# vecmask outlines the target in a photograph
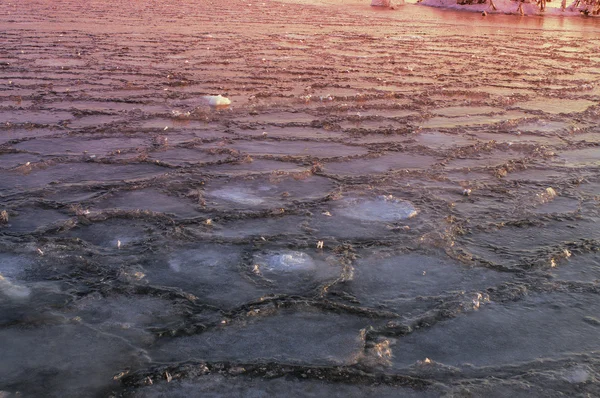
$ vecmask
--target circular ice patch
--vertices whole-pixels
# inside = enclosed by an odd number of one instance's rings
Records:
[[[254,192],[247,188],[233,187],[231,188],[224,188],[215,190],[209,193],[210,196],[221,199],[245,205],[259,205],[263,203],[264,199],[254,194]],[[266,189],[261,189],[261,191],[268,190]]]
[[[315,269],[316,265],[312,257],[305,253],[296,251],[283,251],[285,252],[272,253],[274,252],[259,255],[255,258],[257,264],[262,271],[278,273],[279,272],[285,272],[308,271]]]
[[[372,221],[392,222],[407,219],[413,217],[417,214],[417,210],[411,202],[395,198],[391,195],[386,196],[382,195],[374,199],[350,198],[342,200],[343,211],[343,215],[350,218],[359,220]]]

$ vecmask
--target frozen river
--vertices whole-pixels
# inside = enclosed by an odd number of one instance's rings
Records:
[[[98,1],[34,0],[0,4],[0,353],[0,397],[236,397],[290,396],[309,397],[543,397],[600,396],[600,26],[597,18],[522,17],[447,11],[407,3],[393,10],[370,8],[367,1],[317,0],[281,1]],[[220,109],[209,106],[204,96],[221,94],[232,104]]]

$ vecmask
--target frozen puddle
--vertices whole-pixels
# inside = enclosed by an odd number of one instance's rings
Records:
[[[231,180],[227,182],[208,183],[206,194],[207,204],[231,210],[232,206],[239,209],[251,208],[271,208],[283,206],[294,201],[307,201],[322,198],[334,189],[334,183],[327,178],[316,176],[297,178],[287,175],[274,180],[265,178]]]
[[[484,268],[468,267],[448,257],[425,254],[410,253],[410,254],[380,255],[372,254],[358,260],[354,270],[354,278],[344,284],[341,288],[351,293],[364,305],[375,307],[382,305],[394,309],[410,310],[417,308],[413,302],[414,298],[422,296],[438,296],[445,293],[458,292],[472,292],[481,291],[504,282],[510,278],[509,274],[504,274]]]
[[[67,236],[78,238],[97,246],[108,248],[122,248],[124,249],[147,240],[152,236],[154,232],[150,225],[143,222],[130,219],[110,219],[106,221],[78,227],[65,232]]]
[[[550,98],[544,98],[518,103],[517,102],[514,106],[523,110],[540,111],[551,114],[566,114],[583,112],[592,106],[597,105],[597,102],[586,100],[574,100]]]
[[[377,222],[395,222],[411,218],[417,215],[417,210],[411,202],[393,197],[392,195],[383,195],[372,199],[366,198],[349,197],[336,202],[336,206],[337,210],[342,216],[357,220]]]
[[[245,275],[250,271],[245,269],[242,258],[243,250],[239,246],[202,243],[191,247],[184,247],[173,249],[170,253],[162,255],[154,255],[143,264],[146,275],[145,282],[154,285],[179,288],[198,297],[201,302],[221,307],[233,308],[260,297],[257,286]]]
[[[315,214],[311,221],[310,225],[317,230],[320,238],[332,237],[342,239],[367,238],[380,238],[387,235],[393,235],[401,233],[390,229],[395,223],[402,222],[402,225],[414,224],[411,219],[419,213],[416,207],[410,202],[390,196],[362,197],[351,196],[337,201],[327,202],[330,204],[328,213]],[[405,233],[410,233],[410,231],[401,230]]]
[[[160,346],[152,355],[154,360],[163,362],[193,360],[254,362],[259,361],[275,361],[279,362],[318,365],[346,365],[355,363],[362,350],[363,344],[360,331],[372,322],[368,319],[364,319],[354,316],[323,312],[307,309],[281,310],[274,314],[262,315],[260,309],[251,316],[243,318],[195,336],[173,339]]]
[[[341,265],[333,260],[328,261],[323,255],[317,253],[309,254],[301,251],[289,250],[272,250],[255,254],[253,258],[253,271],[275,285],[269,290],[290,294],[303,294],[316,287],[323,282],[333,280],[339,276],[341,272]]]
[[[144,189],[132,191],[122,191],[105,196],[102,201],[91,207],[93,209],[115,209],[128,211],[141,210],[147,210],[160,213],[171,214],[184,218],[190,218],[199,216],[200,214],[195,206],[190,201],[179,199],[175,197],[167,195],[155,189]]]
[[[65,314],[72,318],[76,316],[82,323],[96,330],[122,336],[134,344],[142,346],[154,342],[155,336],[148,331],[147,327],[159,327],[176,323],[181,320],[184,311],[170,301],[155,297],[137,296],[126,297],[122,296],[112,296],[104,297],[99,294],[92,294],[74,302]]]
[[[325,172],[330,174],[345,175],[362,175],[384,173],[396,170],[417,169],[429,169],[432,165],[436,163],[436,159],[430,156],[416,155],[405,153],[392,153],[377,158],[357,159],[344,162],[331,163],[327,163],[324,168]]]
[[[515,302],[493,303],[483,306],[477,311],[463,314],[453,319],[439,323],[428,329],[415,332],[398,340],[393,353],[395,366],[406,367],[425,358],[448,365],[455,366],[470,364],[477,366],[512,364],[537,360],[544,358],[558,358],[571,353],[587,354],[588,352],[600,349],[600,343],[597,339],[600,321],[589,321],[597,318],[600,313],[600,306],[596,295],[551,293],[546,295],[536,294]]]

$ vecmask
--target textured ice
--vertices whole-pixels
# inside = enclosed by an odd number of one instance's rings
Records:
[[[312,258],[306,253],[295,251],[285,251],[281,253],[273,253],[258,257],[255,257],[255,263],[262,265],[261,268],[266,272],[283,272],[306,271],[315,270],[316,265]]]
[[[127,248],[128,246],[140,243],[149,238],[153,233],[150,225],[146,224],[142,221],[136,221],[129,219],[110,219],[103,222],[98,222],[88,225],[82,225],[66,232],[66,236],[76,237],[97,246],[111,248],[117,248],[119,244],[123,248]]]
[[[287,377],[258,379],[240,377],[234,378],[217,375],[208,375],[196,380],[182,381],[175,381],[144,387],[126,396],[132,398],[203,398],[242,397],[256,398],[279,397],[289,395],[293,390],[293,396],[299,398],[314,398],[319,397],[338,398],[361,397],[396,398],[433,398],[439,396],[439,392],[431,391],[417,391],[407,387],[379,385],[373,386],[333,383],[325,381]]]
[[[600,283],[600,253],[585,253],[581,254],[576,254],[567,260],[561,260],[556,268],[552,268],[551,273],[556,276],[557,279],[590,283]]]
[[[585,353],[600,349],[600,343],[597,338],[598,325],[586,321],[586,317],[598,317],[600,306],[596,295],[586,294],[566,294],[553,293],[545,295],[536,294],[514,302],[487,304],[477,311],[464,314],[456,318],[439,323],[428,329],[417,331],[400,339],[395,347],[394,360],[396,366],[405,367],[425,358],[448,365],[457,366],[469,363],[478,366],[510,364],[547,358],[558,358],[571,353]]]
[[[520,261],[539,259],[539,256],[531,258],[535,250],[544,250],[548,247],[566,242],[572,242],[586,238],[598,239],[600,235],[595,220],[579,221],[576,226],[567,221],[555,221],[549,222],[542,226],[532,226],[527,228],[511,227],[506,227],[488,232],[474,233],[465,239],[466,246],[470,252],[487,260],[504,264],[513,264]]]
[[[124,150],[142,147],[147,144],[146,140],[141,138],[128,138],[120,137],[116,138],[86,139],[79,137],[62,137],[58,138],[45,138],[26,141],[15,145],[15,148],[25,151],[37,153],[44,155],[80,155],[86,152],[90,155],[96,154],[103,155],[119,150]]]
[[[569,213],[574,213],[580,208],[580,204],[579,200],[567,197],[557,197],[550,201],[542,204],[534,208],[533,212],[538,214]]]
[[[118,382],[114,381],[115,370],[123,369],[145,362],[143,353],[120,338],[104,333],[97,332],[85,326],[72,324],[52,326],[43,326],[27,329],[19,327],[9,327],[0,329],[0,350],[3,354],[0,358],[0,390],[18,391],[27,396],[66,397],[75,397],[105,395],[107,390],[118,386]],[[34,378],[35,383],[28,382]]]
[[[407,308],[406,302],[420,296],[437,296],[445,293],[466,291],[471,292],[481,291],[489,287],[495,286],[509,279],[510,275],[501,273],[484,268],[468,267],[448,257],[425,254],[410,253],[393,255],[372,254],[358,260],[355,267],[353,279],[345,283],[342,287],[360,300],[363,305],[378,306],[382,304],[391,308]]]
[[[325,164],[324,171],[329,174],[346,175],[366,175],[371,174],[384,173],[396,170],[413,169],[428,169],[436,162],[435,158],[431,156],[417,155],[405,153],[392,153],[377,158],[357,159],[343,162],[329,163]]]
[[[275,285],[265,289],[269,292],[273,293],[302,294],[308,292],[327,280],[331,281],[340,276],[341,272],[341,265],[333,260],[325,258],[322,254],[317,253],[309,254],[303,251],[291,250],[266,250],[254,255],[253,260],[253,271]]]
[[[185,359],[220,361],[232,360],[245,362],[256,361],[277,361],[287,363],[334,365],[353,364],[362,350],[363,341],[360,336],[360,330],[372,323],[369,319],[364,319],[354,316],[330,313],[328,314],[308,309],[298,311],[284,310],[274,314],[262,315],[260,310],[253,316],[221,326],[196,336],[178,338],[166,342],[158,347],[152,354],[153,359],[158,361],[187,360]]]
[[[59,211],[51,209],[29,208],[18,209],[18,214],[10,217],[9,222],[5,230],[16,233],[32,233],[39,229],[44,229],[52,226],[57,227],[63,222],[69,219],[70,217]]]
[[[132,191],[123,191],[111,194],[102,198],[104,199],[91,207],[92,210],[97,209],[142,210],[149,210],[155,212],[170,214],[185,218],[197,217],[201,214],[191,201],[174,197],[155,189],[144,189]]]
[[[62,163],[64,164],[53,165],[43,169],[36,169],[26,175],[12,171],[0,171],[0,190],[30,189],[35,188],[45,188],[48,184],[67,183],[90,183],[111,182],[125,180],[133,180],[153,177],[164,173],[168,170],[158,166],[146,164],[139,164],[117,165],[109,164],[79,163]]]
[[[35,162],[39,160],[39,156],[34,155],[25,153],[12,153],[0,155],[0,169],[7,169],[14,168],[21,165],[25,164],[29,162]]]
[[[72,318],[77,316],[80,322],[91,327],[96,330],[121,336],[141,346],[148,345],[154,341],[155,336],[148,331],[147,327],[164,327],[170,324],[177,324],[181,319],[183,311],[171,301],[149,296],[113,296],[103,297],[98,294],[92,294],[75,301],[65,313]]]
[[[493,125],[501,122],[522,119],[527,117],[528,115],[522,112],[514,111],[508,111],[508,112],[501,114],[490,116],[474,115],[476,116],[465,116],[453,117],[437,116],[427,120],[421,124],[421,128],[434,129],[447,129],[470,126],[485,125]]]
[[[395,222],[407,219],[417,215],[417,210],[411,202],[394,197],[390,195],[386,196],[383,195],[375,198],[367,198],[351,197],[345,198],[336,203],[337,212],[342,216],[357,220],[381,222]]]
[[[255,194],[253,190],[247,188],[237,187],[227,188],[214,190],[210,192],[210,196],[220,199],[237,203],[243,205],[257,206],[263,204],[266,200]],[[264,191],[268,191],[267,187]],[[260,186],[258,189],[261,190]]]
[[[465,146],[474,144],[476,142],[474,140],[463,136],[446,134],[434,131],[421,133],[413,138],[420,144],[431,148],[438,149],[448,149],[446,148]]]
[[[295,178],[291,176],[282,176],[274,180],[261,177],[249,179],[230,180],[226,182],[217,181],[207,184],[206,198],[208,206],[224,207],[228,209],[236,208],[273,208],[282,206],[293,201],[306,201],[325,197],[335,186],[331,180],[318,176]]]
[[[239,220],[223,221],[218,223],[214,223],[210,233],[216,235],[228,238],[270,237],[278,237],[285,234],[290,234],[297,235],[302,233],[301,223],[305,221],[305,217],[294,216],[274,217],[243,219]]]
[[[151,159],[155,159],[167,164],[175,166],[186,166],[207,163],[213,163],[231,158],[229,155],[216,154],[214,155],[207,152],[193,149],[183,148],[175,148],[162,151],[153,152],[150,156]]]
[[[600,166],[600,149],[597,147],[590,147],[592,148],[572,150],[562,151],[558,153],[558,157],[559,161],[564,162],[565,166],[578,167]]]
[[[502,110],[498,108],[484,106],[478,107],[456,106],[454,107],[440,108],[432,110],[432,114],[433,113],[437,115],[449,117],[453,117],[475,115],[481,115],[497,113]]]
[[[145,283],[166,287],[179,288],[198,297],[202,301],[221,307],[231,308],[242,304],[250,300],[259,298],[261,294],[257,288],[247,276],[249,270],[245,270],[242,259],[242,248],[238,246],[203,243],[188,247],[182,247],[175,249],[170,253],[155,255],[147,259],[143,265],[146,274]]]
[[[366,149],[358,146],[352,146],[336,143],[321,142],[301,141],[290,141],[286,142],[276,141],[261,141],[257,142],[253,141],[238,141],[233,144],[226,147],[237,150],[244,154],[257,155],[266,155],[282,157],[286,156],[305,157],[309,156],[323,159],[346,156],[362,155],[368,152]],[[208,144],[208,148],[215,147]]]
[[[576,113],[583,112],[590,107],[597,104],[596,102],[581,99],[579,100],[575,100],[551,98],[543,98],[515,104],[515,107],[522,109],[536,111],[541,111],[552,114],[569,113]]]
[[[275,172],[303,172],[307,170],[307,167],[298,165],[298,164],[279,161],[258,159],[250,162],[230,163],[225,163],[218,165],[209,165],[204,168],[205,172],[215,175],[224,174],[229,176],[234,175],[261,174]]]

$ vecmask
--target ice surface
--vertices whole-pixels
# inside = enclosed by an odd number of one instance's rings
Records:
[[[285,156],[306,157],[308,156],[325,159],[345,156],[362,155],[367,153],[367,149],[356,146],[352,146],[336,143],[321,143],[306,141],[294,141],[286,142],[285,145],[277,141],[267,141],[251,142],[238,141],[226,147],[239,151],[244,154],[255,155],[267,155],[281,157]],[[210,144],[205,147],[210,148],[215,146]]]
[[[277,172],[303,172],[308,170],[307,167],[298,165],[294,163],[283,162],[279,161],[259,159],[248,162],[232,163],[226,163],[218,165],[210,165],[203,168],[208,173],[216,175],[222,174],[229,175],[240,175],[266,173]]]
[[[558,162],[564,162],[565,165],[571,167],[579,167],[600,166],[600,149],[597,147],[590,147],[592,148],[583,149],[562,151],[558,153]]]
[[[396,170],[402,170],[407,169],[411,170],[418,169],[429,169],[436,161],[435,157],[403,153],[395,153],[391,154],[387,154],[377,158],[359,159],[344,162],[330,163],[325,164],[324,172],[329,174],[346,175],[364,175],[378,173],[384,173]]]
[[[82,325],[72,324],[51,326],[42,326],[37,328],[25,329],[18,327],[8,327],[0,330],[0,350],[3,354],[0,360],[0,389],[19,392],[31,396],[66,397],[80,397],[86,395],[106,394],[107,389],[114,388],[119,385],[113,378],[116,370],[122,369],[145,362],[143,353],[119,338],[105,333],[100,333]],[[36,380],[32,384],[29,380]]]
[[[294,201],[308,201],[324,197],[334,189],[334,184],[331,180],[318,176],[310,176],[297,178],[285,175],[274,180],[260,177],[252,179],[233,179],[226,182],[217,181],[207,184],[206,197],[208,206],[224,207],[230,209],[274,208],[283,206]]]
[[[28,174],[21,174],[16,172],[0,171],[0,189],[5,190],[43,188],[49,184],[62,183],[95,183],[150,178],[164,173],[168,171],[158,166],[146,164],[137,164],[119,165],[86,163],[82,164],[74,163],[65,163],[47,167],[43,169],[36,169]]]
[[[476,116],[465,116],[453,117],[437,116],[427,120],[421,124],[421,127],[427,129],[451,129],[461,127],[483,125],[492,125],[507,121],[523,119],[527,117],[528,115],[524,113],[516,111],[508,111],[508,112],[501,114],[490,116],[474,115]]]
[[[597,104],[596,102],[587,100],[573,100],[550,98],[545,98],[543,99],[537,99],[525,102],[517,103],[516,102],[515,107],[526,110],[539,110],[549,114],[574,113],[584,112],[588,108]]]
[[[80,155],[85,152],[89,155],[104,155],[119,150],[124,150],[143,147],[147,144],[146,140],[141,138],[126,138],[122,137],[114,138],[106,138],[91,140],[78,137],[61,137],[59,138],[45,138],[26,141],[15,145],[16,149],[37,153],[44,155]]]
[[[143,265],[146,275],[143,282],[154,285],[179,288],[198,297],[203,302],[217,306],[230,308],[241,305],[250,300],[259,298],[261,294],[256,286],[247,276],[249,270],[244,269],[244,264],[242,258],[242,247],[232,245],[201,243],[190,247],[182,247],[174,249],[169,253],[152,256]]]
[[[310,380],[288,377],[257,379],[241,377],[234,378],[218,375],[208,375],[197,380],[181,381],[174,381],[142,388],[126,396],[133,398],[157,398],[161,397],[182,398],[217,398],[225,396],[232,397],[246,397],[259,398],[271,396],[284,396],[294,391],[293,396],[300,398],[311,398],[320,397],[341,398],[354,397],[407,398],[431,398],[439,396],[437,391],[417,391],[407,387],[389,386],[382,385],[368,386],[333,383],[325,381]]]
[[[576,254],[567,260],[560,261],[557,267],[552,269],[551,273],[561,280],[575,281],[591,283],[600,283],[600,253],[584,253],[582,254]]]
[[[419,212],[411,202],[394,197],[390,195],[387,196],[383,195],[375,198],[355,197],[347,197],[335,203],[337,212],[339,212],[342,217],[346,217],[357,220],[375,222],[395,222],[414,217]]]
[[[598,317],[600,308],[596,295],[551,293],[531,295],[519,301],[504,303],[493,303],[481,307],[479,311],[471,312],[450,320],[439,323],[428,329],[415,332],[400,339],[394,348],[394,364],[400,367],[408,366],[425,358],[448,365],[457,366],[469,363],[478,366],[509,364],[546,358],[559,358],[570,353],[584,353],[600,349],[600,343],[596,337],[598,333],[598,326],[585,321],[586,317]]]
[[[349,292],[353,295],[364,305],[375,307],[383,305],[392,309],[401,309],[405,311],[413,305],[408,301],[420,296],[438,296],[445,293],[458,292],[478,292],[497,285],[510,279],[510,275],[504,274],[484,268],[468,267],[448,257],[416,253],[390,255],[378,254],[366,255],[357,261],[354,271],[354,277],[339,288]]]
[[[23,153],[11,153],[9,154],[0,155],[0,169],[7,169],[14,168],[18,166],[23,165],[29,162],[35,162],[39,160],[39,157],[31,154]]]
[[[32,233],[39,229],[44,229],[52,226],[57,227],[63,222],[69,219],[69,216],[59,211],[51,209],[29,208],[18,209],[18,214],[10,217],[9,222],[5,230],[10,232],[19,233]]]
[[[342,268],[340,264],[332,258],[326,258],[321,254],[316,253],[310,254],[304,251],[292,250],[266,250],[254,255],[253,260],[253,272],[261,276],[275,285],[266,290],[275,293],[300,294],[306,293],[327,281],[332,281],[340,276]]]
[[[200,335],[170,340],[159,346],[152,354],[153,359],[160,361],[167,361],[187,359],[219,361],[233,360],[247,362],[260,361],[276,361],[287,363],[332,365],[351,364],[355,362],[362,349],[363,342],[360,336],[360,330],[370,324],[370,320],[349,315],[335,314],[327,314],[314,310],[307,309],[298,311],[283,310],[273,314],[262,316],[260,310],[252,316],[203,333]]]
[[[110,219],[103,222],[98,222],[88,225],[81,225],[66,232],[65,235],[78,238],[97,246],[108,248],[117,248],[119,245],[123,248],[140,243],[152,236],[153,231],[150,225],[140,221],[128,219]]]
[[[168,195],[156,189],[140,189],[142,190],[124,191],[113,193],[102,198],[102,201],[90,207],[92,210],[97,209],[115,209],[132,211],[133,210],[147,210],[169,214],[173,214],[179,217],[188,218],[197,217],[201,214],[191,201]]]
[[[217,154],[214,155],[206,152],[193,149],[183,148],[176,148],[172,149],[169,149],[165,151],[161,151],[153,152],[150,156],[151,159],[155,159],[167,164],[175,166],[186,166],[207,163],[213,163],[229,159],[232,156]]]
[[[156,336],[149,331],[149,327],[159,328],[169,325],[178,325],[183,316],[183,309],[169,300],[148,296],[113,296],[103,297],[98,294],[91,294],[76,301],[65,311],[66,315],[72,318],[76,317],[82,323],[100,332],[112,334],[126,338],[129,342],[141,346],[147,346],[154,342]]]

